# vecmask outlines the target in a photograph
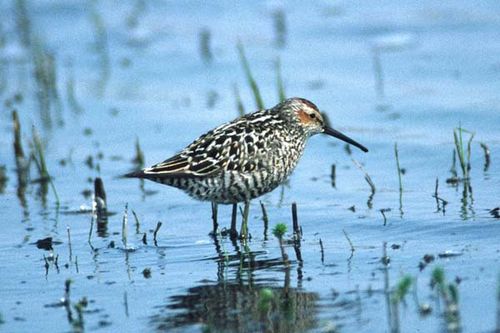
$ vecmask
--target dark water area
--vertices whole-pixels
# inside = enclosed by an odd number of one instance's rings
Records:
[[[500,15],[500,4],[496,1],[442,3],[433,1],[315,2],[73,1],[0,1],[0,209],[3,223],[0,235],[0,332],[158,331],[173,332],[400,332],[410,331],[493,332],[500,329],[500,189]],[[250,240],[246,243],[221,234],[212,237],[211,204],[196,201],[175,188],[119,177],[143,165],[148,166],[170,157],[207,130],[238,117],[236,90],[247,113],[257,109],[237,52],[241,42],[266,108],[279,102],[277,63],[278,58],[286,97],[298,96],[313,100],[334,126],[369,148],[367,155],[328,136],[313,136],[289,182],[262,198],[270,224],[266,233],[259,199],[250,206]],[[454,137],[462,129],[463,160],[471,165],[465,182]],[[101,177],[106,193],[106,211],[95,199],[94,180]],[[302,238],[293,237],[291,205],[296,202]],[[218,207],[220,227],[230,228],[231,206]],[[289,226],[281,245],[271,231],[279,222]],[[17,112],[20,128],[17,142],[13,111]],[[395,154],[396,142],[401,176],[401,191]]]

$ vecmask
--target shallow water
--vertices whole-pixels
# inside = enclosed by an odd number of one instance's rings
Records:
[[[5,165],[8,179],[1,189],[0,204],[4,225],[0,238],[0,330],[7,332],[43,330],[54,332],[79,330],[76,309],[62,306],[66,279],[72,279],[69,301],[74,305],[85,296],[89,302],[82,313],[85,331],[110,331],[247,332],[360,331],[367,332],[454,330],[445,315],[446,304],[429,285],[435,267],[443,268],[447,281],[458,284],[459,325],[467,332],[498,330],[499,221],[489,211],[500,205],[499,123],[500,52],[500,5],[494,1],[475,3],[460,1],[450,5],[427,1],[411,4],[389,1],[373,3],[285,3],[172,2],[110,1],[26,1],[26,15],[18,8],[22,1],[0,3],[1,22],[0,96],[3,104],[0,125],[0,165]],[[247,112],[256,109],[235,49],[241,40],[267,107],[278,102],[275,62],[279,56],[287,96],[301,96],[313,100],[329,117],[333,125],[369,148],[368,155],[354,149],[348,156],[343,144],[328,137],[313,137],[289,184],[263,197],[271,226],[286,222],[285,250],[291,265],[284,264],[278,240],[269,232],[265,236],[259,201],[252,202],[249,247],[221,236],[209,237],[212,226],[210,204],[194,201],[176,189],[118,177],[134,168],[135,144],[139,139],[147,166],[169,157],[208,129],[238,116],[233,88],[236,83]],[[52,189],[31,181],[24,189],[18,186],[14,153],[11,110],[19,112],[25,154],[30,153],[31,125],[36,127],[44,141],[47,165],[61,202],[58,207]],[[60,107],[54,98],[47,116],[41,110],[34,73],[33,46],[22,45],[23,30],[54,55]],[[447,184],[452,163],[453,129],[460,125],[476,133],[471,148],[470,190],[464,193],[464,184]],[[94,177],[102,177],[107,194],[108,224],[98,229],[89,211]],[[291,204],[296,201],[303,234],[298,258],[291,231]],[[408,274],[414,279],[411,289],[396,310],[391,305],[396,285]],[[211,62],[204,61],[198,48],[202,28],[210,31]],[[398,142],[400,164],[405,170],[401,200],[393,143]],[[373,49],[378,48],[384,87],[376,86]],[[377,188],[372,198],[363,174],[350,159],[359,160]],[[219,206],[219,223],[229,228],[231,206]],[[284,13],[286,31],[281,37],[274,28],[276,12]],[[128,202],[128,245],[122,243],[122,218]],[[35,242],[52,236],[53,251],[38,249]],[[485,171],[482,141],[491,150],[491,163]],[[439,181],[438,195],[449,203],[445,207],[434,198],[436,177]],[[336,187],[331,185],[331,165],[336,164]],[[425,255],[433,255],[435,260],[419,268]],[[154,245],[153,233],[158,221],[163,222]],[[31,180],[38,178],[36,167],[32,165]],[[22,101],[13,101],[14,94],[22,95]],[[136,227],[133,210],[141,224]],[[71,78],[75,97],[71,100]],[[147,246],[141,241],[146,232]],[[420,311],[430,305],[431,312]]]

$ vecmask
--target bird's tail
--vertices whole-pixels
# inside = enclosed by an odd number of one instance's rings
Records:
[[[156,174],[148,173],[144,171],[148,169],[142,169],[144,170],[139,170],[128,173],[129,174],[122,175],[123,178],[134,178],[145,179],[159,183],[176,187],[178,187],[180,183],[179,184],[179,180],[174,174],[174,177],[166,176],[161,177]]]

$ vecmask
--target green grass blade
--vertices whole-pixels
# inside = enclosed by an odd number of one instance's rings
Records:
[[[265,109],[263,101],[260,94],[258,86],[252,75],[250,67],[245,55],[243,46],[240,42],[239,44],[238,42],[237,47],[242,65],[244,70],[247,81],[253,93],[255,100],[256,105],[260,110]]]
[[[281,72],[281,62],[279,56],[278,59],[276,61],[276,69],[277,81],[277,85],[279,101],[282,102],[286,99],[285,88],[284,90],[284,85]]]

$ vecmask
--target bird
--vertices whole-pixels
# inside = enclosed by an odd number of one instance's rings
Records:
[[[162,162],[143,169],[126,174],[125,177],[145,179],[180,189],[195,199],[212,202],[212,208],[218,204],[233,204],[233,217],[235,204],[246,203],[241,232],[246,231],[246,221],[248,214],[248,206],[250,201],[271,191],[287,180],[304,152],[307,141],[311,136],[322,133],[344,141],[366,152],[367,148],[349,137],[325,124],[324,118],[316,105],[307,99],[295,97],[285,100],[271,108],[250,113],[223,124],[202,135],[178,153]]]

